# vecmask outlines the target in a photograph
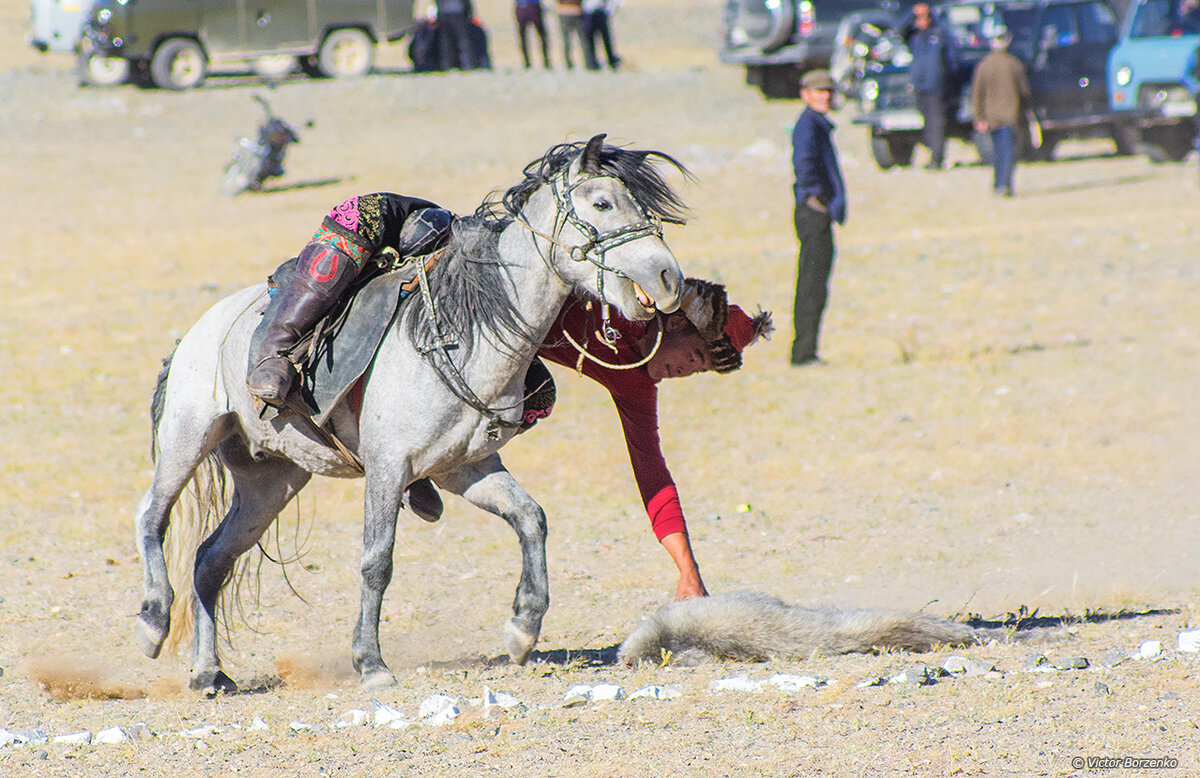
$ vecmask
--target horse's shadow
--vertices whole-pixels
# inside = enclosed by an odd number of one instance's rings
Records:
[[[1181,613],[1179,608],[1152,608],[1144,610],[1132,610],[1124,609],[1114,612],[1095,611],[1087,610],[1081,615],[1066,613],[1060,616],[1040,616],[1037,610],[1028,611],[1023,607],[1017,611],[1009,613],[1003,616],[986,619],[977,614],[969,614],[964,618],[955,619],[975,628],[1004,629],[1020,632],[1041,629],[1057,629],[1080,624],[1098,624],[1110,622],[1171,615]]]

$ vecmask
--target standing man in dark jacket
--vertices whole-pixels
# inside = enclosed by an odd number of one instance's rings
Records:
[[[926,3],[917,3],[912,10],[912,19],[905,29],[904,37],[912,57],[908,72],[915,94],[918,109],[922,116],[924,125],[922,140],[932,153],[926,169],[940,170],[944,163],[946,117],[952,94],[958,87],[955,76],[957,53],[952,36],[933,24],[930,6]]]
[[[845,187],[831,135],[834,125],[827,117],[835,86],[828,70],[811,70],[801,78],[801,96],[806,107],[797,120],[793,132],[794,199],[794,226],[800,245],[794,311],[795,334],[792,346],[791,363],[797,366],[818,363],[818,340],[821,322],[828,295],[828,283],[834,262],[833,221],[841,225],[847,216]]]

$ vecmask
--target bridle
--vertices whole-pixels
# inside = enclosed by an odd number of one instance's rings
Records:
[[[610,305],[604,294],[604,271],[633,282],[626,273],[605,263],[605,256],[608,251],[641,238],[652,237],[663,238],[662,220],[654,213],[649,214],[634,200],[642,220],[603,232],[578,216],[571,196],[574,190],[593,179],[614,177],[602,174],[585,175],[573,183],[569,183],[570,164],[548,181],[557,208],[552,236],[548,235],[530,225],[520,213],[516,217],[516,222],[538,238],[565,252],[572,261],[580,262],[587,261],[596,267],[596,285],[601,304],[601,338],[611,347],[621,336],[610,323]],[[586,358],[607,368],[620,370],[637,368],[647,363],[657,351],[662,341],[662,324],[651,353],[636,363],[620,365],[608,363],[591,355],[563,329],[562,334],[581,355],[581,359]],[[585,236],[585,244],[565,244],[560,238],[562,230],[568,224]],[[547,265],[562,281],[567,281],[539,246],[539,254]]]

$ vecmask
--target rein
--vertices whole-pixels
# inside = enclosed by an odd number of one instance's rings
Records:
[[[577,364],[577,371],[581,373],[584,358],[606,368],[616,370],[626,370],[640,367],[648,363],[658,351],[663,339],[664,326],[661,317],[655,317],[658,325],[655,343],[649,354],[637,362],[628,364],[614,364],[606,362],[588,352],[587,350],[573,339],[564,327],[560,330],[564,338],[580,353],[580,359]]]

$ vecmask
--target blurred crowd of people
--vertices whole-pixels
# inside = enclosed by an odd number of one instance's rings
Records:
[[[612,70],[618,69],[622,61],[616,50],[611,22],[621,0],[545,0],[513,0],[516,36],[525,69],[532,69],[540,51],[540,64],[546,69],[552,69],[550,16],[556,17],[563,64],[569,71],[576,66],[576,43],[582,59],[581,66],[592,71],[601,70],[605,64]],[[471,0],[428,0],[423,11],[418,9],[419,24],[410,47],[410,56],[417,71],[491,68],[487,34],[475,15]]]

